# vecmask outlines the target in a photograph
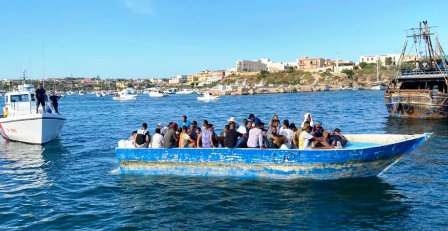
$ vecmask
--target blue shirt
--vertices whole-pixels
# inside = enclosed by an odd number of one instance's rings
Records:
[[[191,122],[187,120],[184,122],[185,121],[180,121],[179,124],[181,127],[186,126],[188,128],[189,128],[191,123],[189,123]]]

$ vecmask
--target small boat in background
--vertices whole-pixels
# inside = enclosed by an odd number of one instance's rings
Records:
[[[114,97],[113,95],[113,100],[123,101],[134,100],[136,99],[137,95],[134,89],[132,88],[128,88],[118,92]]]
[[[176,94],[181,95],[186,95],[193,94],[194,92],[193,90],[185,89],[180,90],[182,91],[177,91]]]
[[[348,141],[347,146],[341,149],[308,149],[304,150],[290,149],[210,148],[173,148],[169,149],[159,148],[139,148],[117,147],[115,151],[119,162],[121,173],[126,174],[169,175],[194,176],[225,176],[249,178],[259,177],[281,179],[297,179],[295,178],[326,180],[349,178],[371,177],[380,175],[399,160],[402,156],[411,152],[417,148],[429,138],[431,134],[402,135],[398,134],[354,134],[345,136]]]
[[[197,99],[198,101],[207,102],[215,101],[219,99],[219,97],[217,96],[212,95],[208,92],[204,92],[202,95],[197,97]]]
[[[79,89],[78,94],[81,96],[85,95],[85,91],[84,90],[80,90]]]
[[[151,91],[147,94],[151,97],[162,97],[167,96],[167,95],[160,91]]]

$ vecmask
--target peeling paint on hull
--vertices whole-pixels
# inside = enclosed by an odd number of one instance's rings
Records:
[[[120,170],[122,174],[167,175],[198,176],[226,176],[250,178],[262,177],[280,179],[294,179],[298,178],[315,179],[334,179],[376,176],[393,164],[403,155],[414,150],[427,139],[428,135],[424,134],[409,137],[398,142],[358,149],[307,150],[251,149],[227,149],[223,148],[209,149],[140,149],[116,148],[116,155],[120,163]]]

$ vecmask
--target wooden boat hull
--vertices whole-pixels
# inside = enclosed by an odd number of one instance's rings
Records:
[[[412,151],[424,142],[430,136],[426,134],[418,135],[391,135],[392,143],[387,141],[389,135],[372,135],[347,135],[348,139],[354,142],[365,142],[373,139],[381,140],[384,144],[363,148],[356,148],[321,150],[302,150],[292,149],[288,150],[270,149],[228,149],[224,148],[204,149],[160,149],[116,148],[116,155],[120,163],[120,171],[124,174],[172,175],[193,176],[210,176],[255,177],[262,177],[280,179],[294,179],[299,178],[324,180],[376,176],[400,159],[403,155]]]
[[[448,118],[448,95],[442,93],[438,94],[434,94],[429,90],[397,90],[393,89],[386,93],[385,98],[385,104],[388,111],[390,117],[402,118],[425,119],[444,119]]]

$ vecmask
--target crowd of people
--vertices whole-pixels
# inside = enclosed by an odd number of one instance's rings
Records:
[[[203,120],[202,127],[195,121],[189,121],[186,115],[182,115],[182,120],[178,123],[174,122],[170,122],[167,126],[157,125],[153,135],[149,132],[147,123],[143,123],[141,127],[137,130],[133,131],[128,140],[119,141],[119,147],[155,148],[212,148],[216,147],[229,148],[261,148],[284,149],[308,149],[313,148],[324,149],[341,148],[346,145],[347,139],[341,134],[341,130],[337,128],[332,131],[325,130],[320,122],[314,121],[311,113],[306,113],[300,127],[298,129],[294,123],[290,123],[287,119],[280,121],[277,114],[274,115],[266,127],[262,120],[251,114],[239,124],[237,122],[234,117],[230,117],[219,136],[215,131],[214,125],[207,120]]]

